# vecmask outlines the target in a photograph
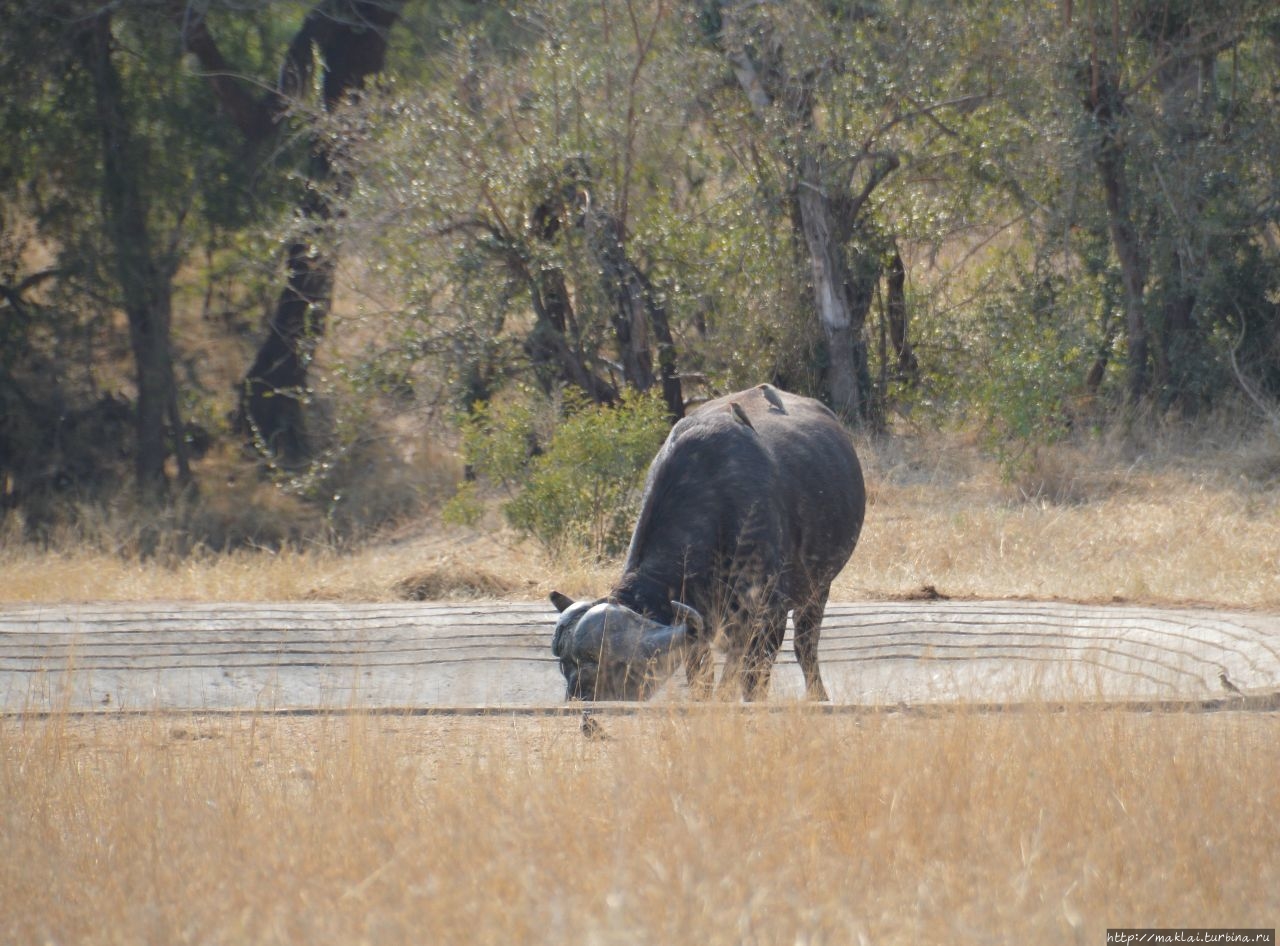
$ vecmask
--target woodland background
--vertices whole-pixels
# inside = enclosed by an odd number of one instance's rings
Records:
[[[1280,10],[1261,0],[756,2],[721,0],[531,0],[527,2],[160,0],[0,0],[0,124],[0,510],[6,543],[96,542],[136,554],[350,542],[446,502],[451,521],[479,523],[492,496],[505,496],[508,521],[553,545],[570,530],[600,552],[615,551],[632,483],[671,421],[703,396],[765,381],[823,398],[864,438],[965,434],[1016,480],[1057,440],[1138,442],[1174,424],[1224,425],[1261,432],[1272,459],[1250,475],[1280,480],[1280,108]],[[573,520],[587,479],[593,520]]]

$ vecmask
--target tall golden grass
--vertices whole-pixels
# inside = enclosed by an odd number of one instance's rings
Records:
[[[824,715],[801,709],[712,708],[604,718],[608,740],[584,740],[574,718],[458,718],[349,715],[315,718],[0,719],[0,941],[8,943],[320,944],[809,943],[1102,943],[1108,926],[1274,926],[1280,909],[1280,780],[1276,780],[1280,719],[1243,713],[1149,715],[1081,709],[1064,712]]]

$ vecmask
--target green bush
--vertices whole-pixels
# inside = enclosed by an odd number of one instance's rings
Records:
[[[554,554],[561,555],[582,549],[601,558],[624,550],[637,513],[647,467],[669,430],[664,404],[656,394],[627,394],[617,407],[591,406],[569,401],[563,419],[543,452],[535,448],[533,412],[518,406],[481,406],[464,425],[463,452],[475,473],[506,490],[512,497],[503,503],[503,513],[513,527],[533,537]],[[463,489],[451,507],[456,522],[467,516],[478,517],[474,488]]]
[[[1009,480],[1019,480],[1036,461],[1037,452],[1074,432],[1090,429],[1096,409],[1093,403],[1112,397],[1113,382],[1106,381],[1096,390],[1087,390],[1084,378],[1101,355],[1115,362],[1122,356],[1115,350],[1119,316],[1101,281],[1079,271],[1065,275],[1053,272],[1048,264],[1019,249],[1004,253],[989,268],[978,272],[974,292],[982,301],[965,317],[948,316],[943,325],[921,339],[920,346],[953,352],[948,369],[927,371],[922,397],[937,399],[939,422],[949,413],[967,417],[979,427],[984,447],[993,453]]]
[[[460,425],[461,441],[460,449],[470,475],[443,509],[444,520],[455,525],[475,526],[483,516],[486,508],[476,481],[484,480],[501,490],[509,499],[515,497],[528,479],[531,461],[537,450],[538,432],[535,414],[526,402],[504,400],[499,402],[477,402]]]

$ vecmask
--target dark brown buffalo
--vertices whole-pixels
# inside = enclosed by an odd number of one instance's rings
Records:
[[[694,695],[706,696],[713,681],[711,641],[722,633],[729,657],[721,685],[739,678],[746,700],[766,696],[772,665],[784,637],[788,612],[794,612],[795,648],[810,699],[827,699],[817,657],[821,622],[831,583],[849,559],[859,536],[865,512],[865,483],[848,435],[834,415],[817,401],[763,385],[706,403],[675,425],[649,470],[642,506],[621,578],[606,598],[580,603],[554,591],[550,598],[561,613],[552,642],[572,699],[644,699],[651,695],[683,659]]]

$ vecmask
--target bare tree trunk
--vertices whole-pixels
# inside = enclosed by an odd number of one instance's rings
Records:
[[[524,344],[524,350],[529,357],[544,392],[551,393],[557,382],[564,382],[579,388],[596,404],[614,404],[620,399],[617,388],[588,367],[587,356],[582,347],[563,273],[557,268],[540,269],[535,276],[528,276],[536,321]]]
[[[1163,65],[1156,71],[1162,106],[1164,140],[1172,172],[1163,176],[1165,206],[1161,218],[1165,234],[1161,276],[1163,287],[1155,355],[1156,369],[1155,384],[1170,400],[1186,408],[1191,406],[1194,369],[1202,342],[1196,333],[1195,316],[1207,248],[1203,246],[1205,198],[1197,153],[1199,142],[1207,136],[1207,110],[1212,107],[1208,89],[1213,87],[1214,57],[1194,54],[1182,47],[1194,44],[1188,25],[1182,23],[1171,36],[1161,36],[1156,48]]]
[[[243,382],[239,415],[240,428],[284,463],[303,463],[310,454],[304,411],[309,386],[308,370],[315,348],[323,336],[332,299],[335,252],[324,232],[332,211],[323,190],[332,184],[332,161],[319,137],[312,142],[308,190],[300,209],[308,228],[288,246],[286,281],[259,351]],[[223,108],[252,145],[274,136],[289,105],[310,93],[315,65],[321,63],[321,105],[328,112],[384,67],[388,32],[398,20],[405,0],[323,0],[312,9],[289,45],[276,87],[256,100],[241,83],[228,78],[232,73],[202,19],[183,7],[184,40],[188,49],[200,59]]]
[[[569,289],[562,268],[537,260],[531,261],[515,248],[516,240],[509,238],[495,243],[507,247],[509,265],[521,274],[529,287],[536,321],[523,345],[544,392],[550,394],[559,382],[579,388],[596,404],[615,404],[621,396],[616,386],[596,373],[590,366],[594,355],[589,353],[574,313]],[[545,193],[531,211],[529,229],[536,240],[550,247],[562,233],[568,211],[567,195],[576,189],[569,183],[588,176],[586,168],[572,162],[561,170],[564,179],[556,177],[545,183]]]
[[[828,348],[827,379],[831,406],[840,415],[849,419],[860,418],[865,412],[855,355],[855,345],[864,327],[851,310],[847,291],[851,281],[839,242],[834,233],[837,224],[833,218],[831,202],[823,189],[817,161],[810,153],[800,158],[798,201],[802,228],[808,252],[815,305]]]
[[[814,305],[827,347],[826,382],[827,396],[833,409],[850,422],[862,423],[873,419],[872,388],[865,325],[882,268],[878,250],[862,248],[851,257],[850,238],[869,229],[864,216],[871,193],[900,165],[896,154],[865,154],[859,157],[872,165],[860,193],[851,193],[848,176],[825,173],[818,146],[806,139],[813,126],[814,92],[811,77],[785,75],[780,44],[765,30],[754,51],[742,46],[725,50],[725,56],[753,110],[762,121],[776,121],[775,107],[782,111],[787,123],[780,142],[793,177],[792,220],[801,232],[809,266]]]
[[[312,451],[307,438],[304,407],[308,398],[308,368],[324,330],[332,297],[335,262],[332,256],[319,248],[315,241],[298,239],[288,246],[286,282],[267,327],[267,332],[242,383],[237,423],[243,433],[251,436],[256,444],[286,465],[304,463]]]
[[[644,289],[637,277],[637,272],[623,252],[616,222],[608,215],[593,208],[587,210],[584,221],[588,248],[600,272],[601,285],[612,303],[611,318],[618,345],[618,353],[626,383],[641,391],[649,390],[655,383],[650,345],[647,306]]]
[[[135,465],[138,486],[144,497],[159,498],[168,490],[165,464],[168,451],[165,420],[169,421],[177,454],[179,481],[185,484],[191,479],[183,443],[170,344],[172,263],[157,258],[153,252],[146,203],[140,176],[143,170],[118,73],[112,58],[111,12],[105,9],[92,18],[81,37],[80,54],[93,83],[96,119],[102,147],[103,209],[129,325],[137,386]]]
[[[919,378],[919,363],[908,337],[908,313],[905,290],[905,267],[895,242],[887,271],[886,306],[890,339],[896,359],[898,373],[904,379],[913,383]]]
[[[643,392],[658,383],[653,370],[651,332],[657,343],[662,390],[670,419],[673,423],[685,415],[681,382],[677,371],[675,346],[665,308],[659,303],[648,277],[626,254],[622,241],[620,222],[611,215],[592,208],[586,208],[584,222],[589,249],[601,272],[602,286],[613,302],[612,318],[627,382]]]
[[[1122,325],[1118,322],[1114,323],[1108,314],[1104,319],[1104,324],[1101,333],[1101,340],[1097,347],[1094,360],[1085,378],[1084,386],[1086,394],[1090,397],[1095,397],[1098,393],[1107,368],[1110,362],[1110,352]]]
[[[1126,174],[1126,159],[1120,127],[1122,105],[1119,92],[1105,64],[1096,67],[1097,77],[1085,100],[1100,127],[1095,161],[1103,188],[1109,230],[1121,271],[1121,278],[1124,291],[1125,329],[1127,348],[1127,396],[1130,403],[1138,403],[1149,391],[1149,336],[1145,313],[1147,268],[1145,252],[1134,224]]]
[[[654,303],[649,313],[657,342],[657,351],[663,396],[668,409],[668,418],[673,424],[684,416],[684,401],[682,383],[677,366],[677,351],[665,307]],[[650,290],[648,298],[652,301],[652,294]]]

